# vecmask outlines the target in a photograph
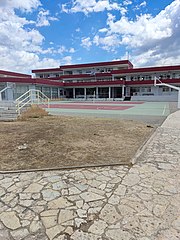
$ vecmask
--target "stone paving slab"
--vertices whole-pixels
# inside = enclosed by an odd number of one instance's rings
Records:
[[[136,164],[130,168],[123,166],[94,168],[60,171],[34,172],[14,174],[0,174],[0,240],[93,240],[176,240],[180,239],[180,161],[180,121],[173,121],[173,118],[180,119],[180,110],[169,117],[162,127],[158,128],[154,137],[145,147]]]

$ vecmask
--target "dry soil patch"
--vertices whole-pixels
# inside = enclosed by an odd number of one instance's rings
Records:
[[[107,119],[90,118],[59,116],[61,117],[46,116],[48,117],[30,119],[26,121],[8,122],[0,122],[0,170],[10,170],[27,169],[56,168],[87,165],[120,164],[122,163],[129,164],[131,159],[135,154],[137,150],[148,137],[152,129],[141,123],[130,121]]]

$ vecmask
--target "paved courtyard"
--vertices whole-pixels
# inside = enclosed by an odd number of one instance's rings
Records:
[[[136,160],[134,165],[130,168],[123,166],[96,168],[92,168],[64,171],[37,172],[4,174],[0,174],[0,239],[5,240],[74,240],[176,240],[180,239],[180,129],[180,111],[177,111],[168,117],[162,126],[158,128],[152,137],[145,146],[139,157]]]

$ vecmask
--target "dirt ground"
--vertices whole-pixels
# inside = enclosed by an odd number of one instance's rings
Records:
[[[30,119],[26,121],[8,122],[0,122],[0,170],[36,169],[49,168],[61,168],[63,167],[111,164],[130,164],[130,161],[138,149],[151,133],[152,129],[145,124],[126,120],[105,119],[101,119],[90,117],[73,117],[61,116],[57,117],[49,116],[45,116],[47,117]]]

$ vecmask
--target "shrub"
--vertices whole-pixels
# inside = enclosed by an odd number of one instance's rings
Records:
[[[19,117],[19,120],[26,120],[32,118],[41,118],[45,116],[48,116],[49,115],[47,111],[37,105],[32,105],[32,106],[28,108],[23,112],[21,114]]]

